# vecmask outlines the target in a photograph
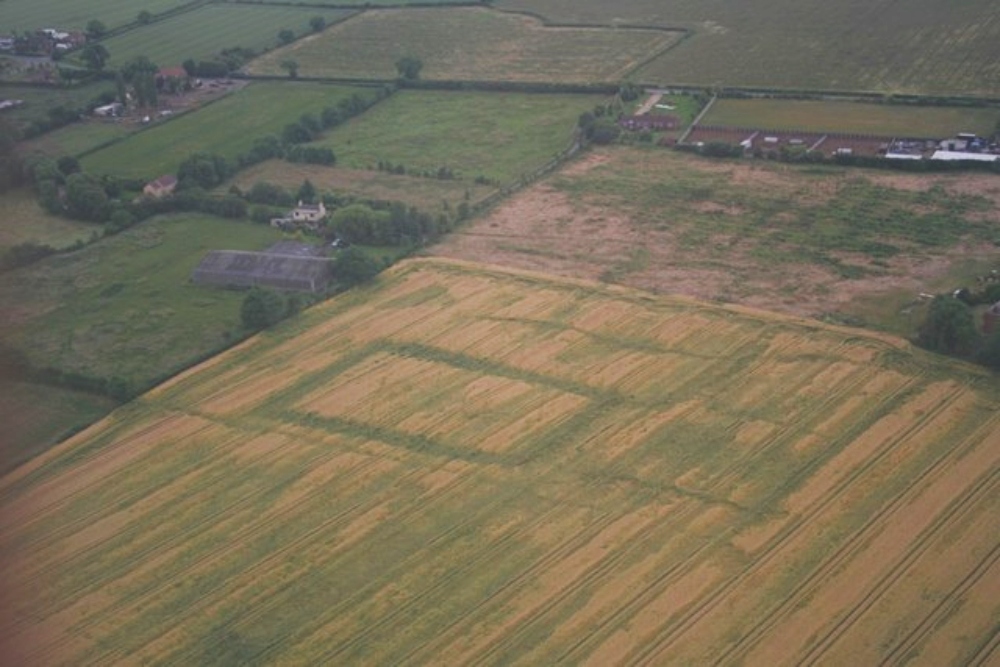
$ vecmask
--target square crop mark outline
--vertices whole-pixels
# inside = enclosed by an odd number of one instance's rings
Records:
[[[350,365],[335,364],[336,370],[324,369],[311,377],[306,391],[292,389],[282,402],[281,415],[311,429],[326,433],[335,432],[370,439],[416,451],[445,454],[469,460],[513,464],[532,454],[525,446],[526,442],[536,448],[547,441],[560,426],[586,412],[592,406],[592,398],[562,388],[517,377],[519,372],[512,368],[509,373],[472,370],[447,360],[420,358],[394,346],[374,345],[352,356]]]

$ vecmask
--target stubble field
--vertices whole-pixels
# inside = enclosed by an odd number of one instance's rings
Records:
[[[0,624],[4,653],[24,665],[126,662],[354,664],[468,664],[635,664],[745,662],[749,664],[872,664],[903,659],[926,665],[986,663],[995,658],[995,620],[1000,609],[1000,396],[976,371],[910,350],[899,341],[773,315],[464,264],[416,260],[396,267],[373,287],[344,295],[177,378],[1,480],[5,606]]]

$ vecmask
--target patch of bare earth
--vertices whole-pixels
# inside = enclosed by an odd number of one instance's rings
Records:
[[[453,233],[429,252],[434,255],[591,280],[605,280],[658,293],[681,294],[701,299],[730,302],[807,317],[843,310],[859,300],[905,290],[917,295],[967,261],[997,257],[995,247],[971,242],[934,250],[910,249],[875,265],[868,256],[843,254],[838,260],[868,270],[859,277],[845,278],[832,267],[819,264],[768,261],[754,255],[754,244],[735,235],[711,234],[697,243],[683,237],[686,231],[700,232],[696,223],[662,212],[660,224],[650,224],[647,213],[585,195],[572,195],[544,180],[512,196],[481,219]],[[996,203],[997,209],[971,214],[1000,222],[1000,181],[994,175],[929,175],[846,172],[825,177],[807,176],[791,168],[748,162],[738,163],[674,157],[658,160],[655,153],[597,149],[562,167],[557,176],[563,182],[586,176],[593,179],[596,169],[612,173],[618,164],[653,173],[657,169],[682,169],[723,176],[730,183],[786,193],[791,199],[809,206],[833,199],[846,180],[863,178],[881,186],[923,191],[940,184],[947,192],[985,196]],[[709,198],[686,206],[700,214],[739,218],[748,217],[744,207]]]

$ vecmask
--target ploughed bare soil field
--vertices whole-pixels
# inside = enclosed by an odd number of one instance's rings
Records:
[[[762,161],[712,160],[664,149],[615,147],[590,151],[547,179],[524,190],[431,249],[431,254],[628,285],[654,291],[759,307],[802,316],[830,316],[907,334],[919,317],[919,293],[945,290],[993,267],[1000,238],[1000,179],[990,174],[920,175],[825,166],[805,167]]]

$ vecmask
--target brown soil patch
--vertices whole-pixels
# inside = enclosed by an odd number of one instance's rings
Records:
[[[603,280],[660,293],[681,294],[705,300],[729,302],[811,318],[834,312],[865,312],[865,303],[899,293],[912,293],[914,298],[971,260],[988,260],[997,256],[995,248],[979,242],[931,249],[913,247],[875,264],[867,255],[839,253],[836,260],[868,270],[864,275],[846,278],[829,265],[787,261],[775,262],[755,255],[754,246],[736,234],[718,233],[693,241],[684,235],[700,233],[696,223],[686,219],[673,220],[661,210],[662,221],[653,223],[642,214],[603,197],[571,194],[545,181],[519,192],[470,225],[454,233],[429,251],[435,255],[590,280]],[[735,163],[684,157],[657,161],[656,152],[604,149],[589,152],[560,170],[555,177],[569,182],[602,169],[612,174],[617,165],[649,173],[668,168],[717,175],[742,187],[780,193],[800,205],[818,205],[830,202],[850,179],[862,179],[880,186],[921,192],[940,184],[948,193],[978,195],[992,199],[1000,210],[1000,182],[991,174],[932,175],[850,172],[811,176],[787,167],[750,161]],[[739,221],[754,213],[749,207],[710,197],[686,204],[689,212]],[[970,218],[1000,221],[997,210],[970,212]]]

